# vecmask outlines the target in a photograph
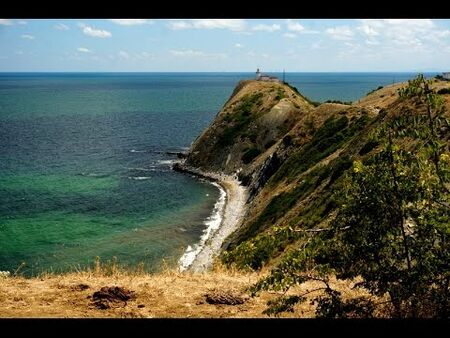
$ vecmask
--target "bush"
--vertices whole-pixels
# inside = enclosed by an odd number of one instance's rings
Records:
[[[341,104],[348,105],[352,105],[352,102],[351,101],[347,101],[333,100],[328,100],[324,102],[327,103],[332,103]]]
[[[378,90],[382,89],[383,87],[384,86],[381,86],[377,87],[378,88],[372,90],[365,95],[370,95],[371,94]]]
[[[264,145],[265,149],[268,149],[273,146],[276,142],[275,140],[271,140],[269,141]]]
[[[440,91],[439,89],[437,93],[440,94],[444,95],[445,94],[450,94],[450,88],[448,87],[446,88],[441,88]]]
[[[243,154],[242,159],[243,163],[246,164],[250,163],[250,162],[260,154],[261,154],[261,150],[260,150],[257,148],[250,148]]]

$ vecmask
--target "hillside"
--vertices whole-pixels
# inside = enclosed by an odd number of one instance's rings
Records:
[[[426,106],[412,98],[400,98],[398,92],[406,83],[392,85],[377,89],[352,104],[325,103],[316,107],[295,89],[285,84],[249,80],[240,82],[211,125],[195,140],[183,165],[186,169],[238,178],[247,191],[244,216],[236,231],[224,241],[220,258],[209,272],[197,273],[168,270],[152,275],[144,273],[121,272],[113,268],[58,275],[45,275],[29,279],[18,277],[0,277],[1,317],[265,317],[266,303],[280,296],[295,299],[296,293],[308,294],[302,304],[291,304],[281,316],[294,317],[315,317],[317,310],[311,301],[323,288],[319,279],[296,283],[294,287],[260,292],[258,297],[250,297],[250,287],[267,276],[283,262],[288,262],[288,268],[299,261],[289,260],[292,249],[304,249],[313,235],[328,229],[339,210],[335,196],[343,187],[344,174],[349,172],[355,161],[368,162],[381,146],[371,136],[375,129],[407,112],[413,115],[426,114]],[[344,299],[367,296],[367,290],[353,286],[360,280],[338,279],[333,274],[327,276],[330,289],[338,290]],[[104,300],[106,287],[123,287],[117,297],[130,296],[127,300]],[[385,295],[375,297],[379,305],[375,309],[374,316],[388,316],[390,312],[385,307]],[[441,96],[448,119],[450,108],[450,95],[442,92]],[[450,87],[448,82],[434,80],[432,87],[438,90]],[[443,131],[441,140],[447,149],[450,142],[450,133]],[[414,143],[408,139],[404,141],[406,149],[413,148]],[[94,301],[96,292],[100,300]]]
[[[324,228],[337,212],[333,196],[343,175],[352,165],[353,161],[371,156],[377,146],[370,138],[370,133],[393,115],[402,110],[423,109],[415,106],[414,102],[399,100],[398,89],[407,84],[401,83],[376,89],[351,105],[335,103],[325,103],[315,107],[295,89],[288,85],[257,81],[241,81],[211,125],[196,140],[186,161],[186,165],[208,171],[236,174],[249,191],[246,215],[238,230],[225,241],[223,262],[243,268],[260,268],[266,264],[274,265],[297,240],[296,229]],[[434,80],[433,87],[438,90],[449,86],[447,81]],[[450,95],[442,95],[449,112]]]

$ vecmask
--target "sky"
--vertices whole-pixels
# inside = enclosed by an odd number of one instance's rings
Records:
[[[253,72],[258,68],[265,72],[278,72],[284,69],[288,72],[363,72],[397,71],[402,72],[450,71],[450,20],[444,19],[275,19],[191,19],[187,20],[145,19],[0,19],[0,72],[13,72],[169,72]]]

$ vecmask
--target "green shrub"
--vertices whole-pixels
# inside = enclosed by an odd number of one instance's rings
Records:
[[[241,158],[244,164],[248,164],[249,163],[260,154],[261,154],[261,150],[257,148],[250,148],[243,154],[242,158]]]
[[[276,142],[275,140],[271,140],[269,141],[264,145],[265,149],[268,149],[273,146]]]
[[[448,87],[446,88],[441,88],[440,91],[439,89],[437,93],[440,94],[444,95],[445,94],[450,94],[450,88]]]
[[[352,105],[352,102],[351,101],[347,101],[333,100],[328,100],[324,102],[327,103],[332,103],[341,104],[348,105]]]
[[[370,95],[371,94],[378,90],[382,89],[383,87],[384,86],[381,86],[377,87],[378,88],[372,90],[365,95]]]

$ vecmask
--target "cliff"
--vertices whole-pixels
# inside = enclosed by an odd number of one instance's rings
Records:
[[[378,145],[370,139],[370,133],[392,115],[404,109],[422,109],[414,106],[414,102],[399,100],[398,91],[405,83],[391,85],[373,91],[353,104],[325,103],[315,107],[293,87],[283,84],[250,80],[240,82],[213,122],[194,142],[184,164],[205,171],[217,172],[237,176],[249,192],[245,216],[237,230],[224,242],[222,260],[228,264],[234,263],[241,267],[259,268],[277,261],[297,240],[292,231],[325,227],[336,213],[336,205],[332,197],[339,181],[355,160],[363,159],[375,151]],[[435,80],[433,86],[437,89],[447,86],[444,82]],[[449,95],[443,95],[447,106],[449,106]]]

